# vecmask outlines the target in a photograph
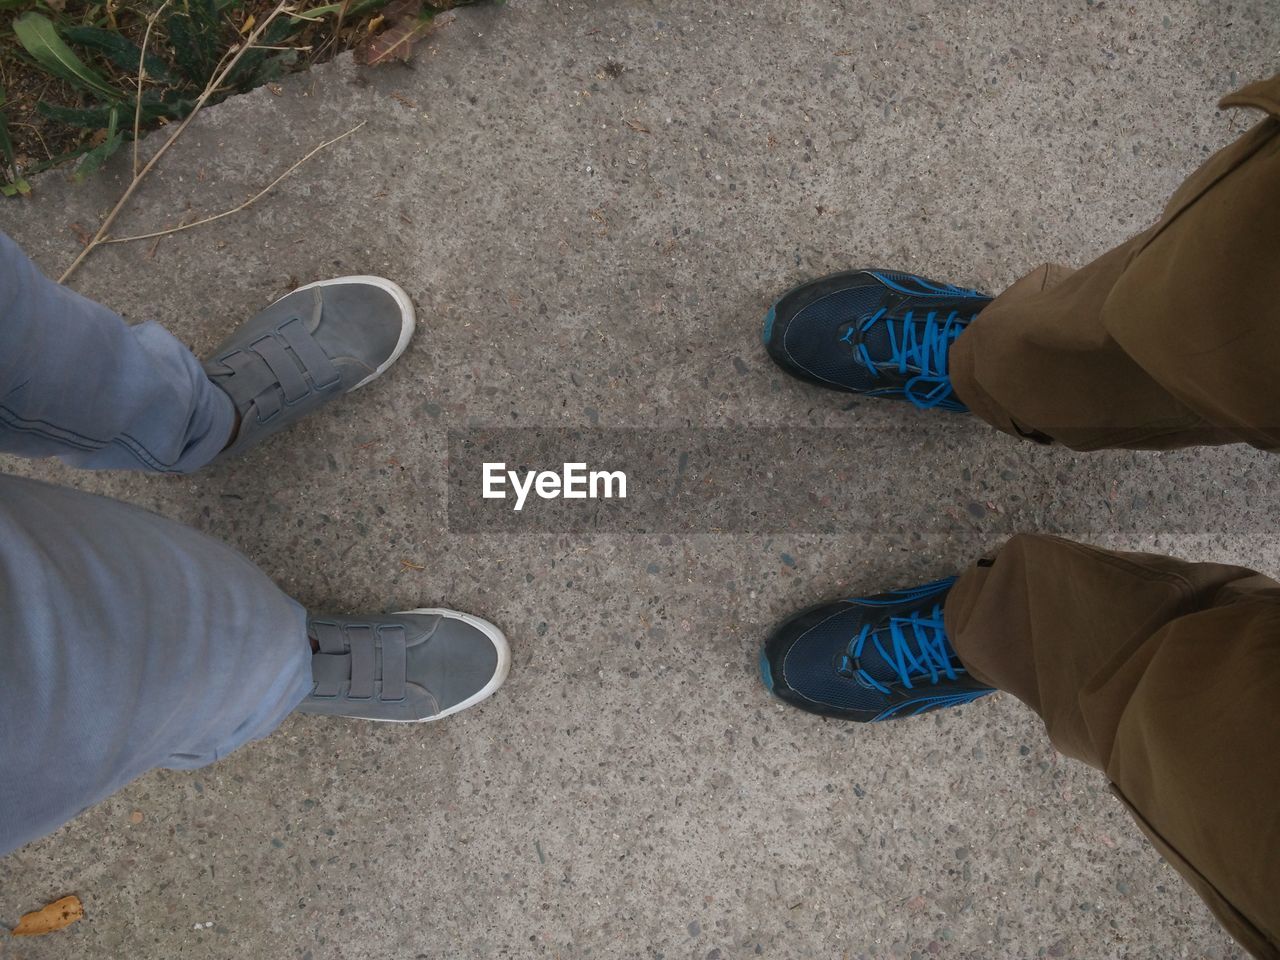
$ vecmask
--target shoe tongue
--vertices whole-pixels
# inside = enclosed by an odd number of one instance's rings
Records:
[[[874,363],[880,364],[890,362],[892,358],[892,342],[890,336],[890,323],[895,322],[886,318],[882,318],[862,333],[861,342]]]
[[[869,636],[862,648],[859,663],[862,670],[873,679],[886,685],[903,682],[896,666],[894,644],[889,622]],[[902,657],[909,677],[913,682],[921,677],[929,677],[928,670],[916,664],[928,662],[921,649],[921,642],[910,620],[901,620],[898,625],[906,645],[906,656]],[[953,649],[947,644],[948,660],[955,664],[956,658]],[[926,637],[931,636],[931,629],[927,626],[920,626]],[[884,648],[888,658],[881,654],[880,647]],[[865,680],[859,679],[865,686]]]
[[[909,310],[910,320],[905,319],[905,313],[889,313],[872,323],[868,329],[859,331],[858,338],[874,363],[881,364],[896,363],[893,347],[895,343],[900,347],[909,342],[920,346],[920,341],[924,334],[924,326],[929,316],[934,316],[940,330],[946,319],[952,314],[963,315],[963,310],[958,309],[959,305],[951,301],[941,301],[922,309]],[[912,358],[908,362],[908,369],[919,370],[918,362]],[[860,321],[859,326],[867,321],[865,317]],[[908,334],[908,326],[914,328]]]
[[[859,663],[860,668],[873,679],[887,685],[902,682],[899,674],[882,655],[876,641],[892,656],[893,643],[888,624],[871,634],[862,648]],[[911,637],[909,624],[901,625],[908,631],[907,636]],[[864,679],[858,678],[859,682],[867,685]]]

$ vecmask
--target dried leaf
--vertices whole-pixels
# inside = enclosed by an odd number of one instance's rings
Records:
[[[386,24],[386,29],[369,39],[358,52],[358,60],[367,65],[374,66],[394,60],[408,61],[412,56],[414,46],[432,31],[456,19],[456,15],[449,13],[434,16],[424,8],[424,0],[393,0],[381,12]]]
[[[83,905],[77,896],[71,895],[51,903],[39,910],[24,915],[16,927],[11,930],[12,936],[35,936],[47,934],[61,929],[83,918],[84,914]]]

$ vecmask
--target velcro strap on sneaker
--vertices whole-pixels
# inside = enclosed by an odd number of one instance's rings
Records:
[[[372,627],[361,625],[349,625],[346,630],[351,653],[351,682],[348,696],[353,699],[369,699],[373,697],[376,665],[375,636]]]
[[[278,377],[258,352],[241,350],[228,355],[218,361],[225,373],[215,373],[216,381],[231,397],[237,409],[243,413],[256,399],[258,407],[257,414],[260,420],[266,420],[275,415],[281,407],[277,389]]]
[[[312,695],[318,697],[337,697],[340,693],[342,684],[349,680],[351,659],[346,655],[322,654],[314,654],[311,661],[312,672],[315,684]]]
[[[320,347],[302,320],[295,319],[281,326],[279,330],[280,336],[294,353],[303,370],[314,388],[322,390],[338,383],[341,378],[341,374],[328,356]]]
[[[273,335],[256,341],[251,345],[251,349],[263,359],[273,375],[283,395],[285,403],[295,403],[304,398],[312,391],[307,381],[304,369],[291,356],[284,342]]]
[[[404,699],[406,690],[407,654],[406,633],[403,626],[393,625],[380,628],[379,633],[382,650],[382,678],[381,701],[398,701]]]
[[[309,325],[302,317],[294,317],[240,349],[207,364],[210,375],[232,397],[237,409],[243,414],[254,404],[259,422],[266,422],[280,412],[284,405],[297,403],[311,394],[313,390],[324,390],[341,383],[341,372],[312,336],[310,327],[319,323],[323,302],[318,289],[312,293],[312,314]]]
[[[346,653],[346,646],[342,628],[336,623],[312,620],[310,625],[317,641],[320,653],[340,655]]]

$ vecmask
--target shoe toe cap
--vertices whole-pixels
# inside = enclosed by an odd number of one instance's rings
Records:
[[[863,713],[873,715],[878,709],[878,694],[837,672],[837,663],[860,628],[862,614],[852,605],[838,601],[802,612],[776,628],[761,648],[760,663],[762,681],[768,690],[782,700],[807,711],[847,719],[863,719]]]
[[[438,621],[425,640],[410,650],[409,677],[430,690],[442,714],[461,709],[489,696],[504,681],[511,657],[504,636],[496,627],[478,618],[449,611],[434,612]]]
[[[830,385],[860,389],[868,373],[856,362],[851,346],[842,342],[842,338],[861,318],[874,312],[880,295],[879,287],[868,284],[865,273],[858,272],[820,279],[790,291],[777,301],[766,316],[764,338],[767,349],[774,361],[793,374]]]
[[[375,375],[391,364],[406,347],[415,325],[414,310],[407,294],[392,282],[376,277],[349,277],[320,284],[323,307],[321,324],[315,335],[327,353],[337,361],[353,363],[368,374]]]

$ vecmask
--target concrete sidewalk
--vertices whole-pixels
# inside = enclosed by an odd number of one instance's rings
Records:
[[[512,0],[506,6],[465,9],[406,66],[367,72],[345,58],[208,110],[138,196],[116,232],[137,233],[236,205],[312,147],[365,119],[367,126],[305,165],[253,210],[175,237],[100,250],[73,283],[133,319],[158,318],[200,354],[289,284],[341,273],[380,273],[401,281],[419,305],[420,335],[386,379],[243,460],[188,479],[88,474],[6,460],[3,468],[142,503],[239,546],[302,603],[348,611],[444,604],[485,615],[507,630],[517,659],[507,686],[483,707],[422,729],[294,717],[274,736],[198,773],[153,773],[50,837],[0,861],[0,925],[68,891],[84,898],[88,919],[47,939],[0,941],[0,958],[319,960],[510,958],[1223,958],[1243,955],[1131,824],[1100,775],[1057,757],[1031,714],[1007,696],[905,723],[856,728],[783,709],[758,685],[754,651],[769,626],[796,608],[842,593],[905,585],[954,571],[1002,539],[1010,515],[1102,543],[1280,569],[1273,460],[1247,449],[1088,458],[1020,445],[964,418],[842,400],[779,374],[759,348],[759,321],[774,293],[808,276],[856,265],[893,266],[996,291],[1041,260],[1082,263],[1150,223],[1180,178],[1255,119],[1213,109],[1219,95],[1275,69],[1276,2],[871,3],[848,0],[604,0],[594,3]],[[446,431],[463,427],[782,428],[792,424],[867,438],[841,482],[867,490],[864,521],[827,532],[718,534],[715,516],[689,534],[457,534],[446,523]],[[74,223],[91,229],[122,188],[123,161],[81,188],[46,175],[30,202],[0,205],[4,226],[53,274],[75,256]],[[1199,524],[1186,524],[1188,489],[1197,491]]]

